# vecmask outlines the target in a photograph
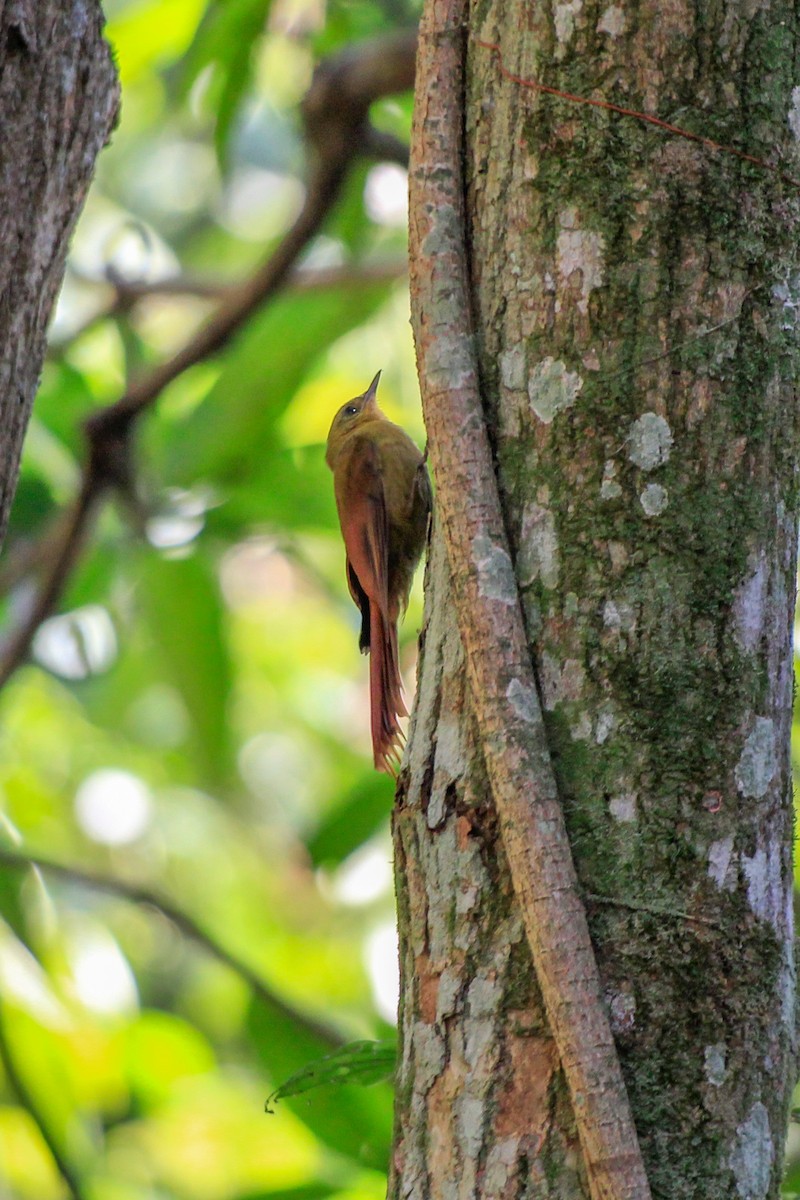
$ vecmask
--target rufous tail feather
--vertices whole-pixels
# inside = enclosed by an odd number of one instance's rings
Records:
[[[402,681],[400,677],[396,622],[385,618],[376,604],[370,603],[370,694],[371,726],[374,762],[377,769],[396,775],[404,738],[397,718],[408,715],[402,696]]]

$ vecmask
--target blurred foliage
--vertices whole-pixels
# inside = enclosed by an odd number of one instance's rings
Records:
[[[294,1073],[288,1080],[273,1092],[266,1102],[266,1111],[273,1111],[272,1106],[280,1100],[332,1083],[359,1082],[369,1084],[388,1078],[394,1073],[396,1062],[396,1043],[361,1040],[351,1043]]]
[[[383,369],[382,405],[422,441],[404,278],[406,177],[396,165],[360,165],[301,266],[351,271],[342,287],[290,287],[259,312],[225,352],[190,369],[168,388],[136,428],[139,505],[108,504],[79,559],[60,607],[38,630],[32,657],[0,695],[1,847],[70,865],[72,874],[6,867],[0,873],[0,1047],[0,1177],[0,1198],[56,1200],[68,1194],[42,1130],[75,1174],[86,1200],[317,1200],[373,1200],[384,1195],[391,1130],[390,1070],[397,981],[388,826],[393,787],[370,764],[366,666],[357,649],[358,616],[347,592],[324,441],[334,409]],[[168,291],[164,282],[184,277],[218,286],[244,279],[279,241],[303,199],[305,158],[297,109],[317,60],[365,37],[412,23],[415,0],[105,0],[108,28],[123,82],[122,122],[104,156],[72,249],[1,567],[40,547],[77,487],[83,455],[81,420],[183,344],[214,307],[205,290]],[[410,96],[376,105],[375,124],[408,138]],[[137,888],[162,896],[218,945],[219,955],[137,894]],[[412,682],[421,596],[416,593],[403,631],[404,674]],[[27,580],[3,600],[6,628],[27,603]],[[327,1072],[317,1066],[335,1047],[356,1041],[362,1048]],[[134,304],[119,304],[114,278],[144,288]],[[299,1072],[271,1116],[264,1113],[265,1098]],[[359,282],[361,267],[390,263],[397,271]],[[80,873],[96,873],[128,886],[97,888]],[[265,982],[259,995],[231,956]]]

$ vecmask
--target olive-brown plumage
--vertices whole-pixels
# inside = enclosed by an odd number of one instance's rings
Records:
[[[334,418],[327,440],[326,462],[333,472],[336,503],[345,546],[348,587],[362,617],[360,649],[370,655],[370,698],[373,753],[376,768],[393,773],[402,738],[398,717],[406,715],[398,658],[397,621],[408,600],[413,575],[424,548],[431,505],[431,487],[423,456],[403,429],[389,421],[375,402],[380,371],[364,394],[342,405]]]

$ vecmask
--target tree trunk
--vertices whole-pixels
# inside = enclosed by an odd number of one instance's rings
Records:
[[[464,46],[467,245],[485,410],[552,755],[607,1002],[654,1197],[755,1199],[778,1194],[788,1101],[796,1074],[789,744],[797,502],[796,313],[800,298],[797,243],[800,89],[793,89],[799,18],[786,4],[541,4],[474,4]],[[431,548],[418,699],[394,823],[402,974],[401,1042],[391,1197],[583,1197],[589,1194],[574,1122],[509,876],[468,689],[443,532],[436,527]],[[418,161],[411,204],[420,204],[441,163]],[[429,315],[411,295],[417,333]],[[418,121],[431,81],[418,78]],[[437,5],[429,0],[423,27],[432,28]]]
[[[17,480],[21,448],[44,358],[47,324],[62,277],[69,238],[84,201],[97,155],[107,140],[116,117],[119,96],[116,75],[109,50],[102,38],[103,15],[98,0],[0,0],[0,113],[3,117],[0,150],[0,387],[0,542],[4,534]]]

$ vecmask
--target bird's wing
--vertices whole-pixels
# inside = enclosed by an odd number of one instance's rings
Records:
[[[398,717],[408,714],[402,696],[402,683],[398,662],[396,597],[392,613],[389,607],[389,520],[379,451],[373,439],[358,436],[348,448],[347,459],[338,462],[334,470],[337,503],[347,555],[348,581],[362,613],[361,648],[370,652],[370,703],[373,756],[376,767],[396,774],[396,763],[403,742]]]
[[[362,653],[369,653],[371,634],[370,605],[369,598],[362,587],[349,559],[346,559],[346,565],[347,583],[352,599],[361,612],[362,622],[359,640],[359,647]]]
[[[337,494],[340,519],[349,567],[368,598],[377,604],[383,614],[388,614],[388,573],[389,525],[378,451],[372,440],[365,437],[354,439],[347,461],[343,466]]]

